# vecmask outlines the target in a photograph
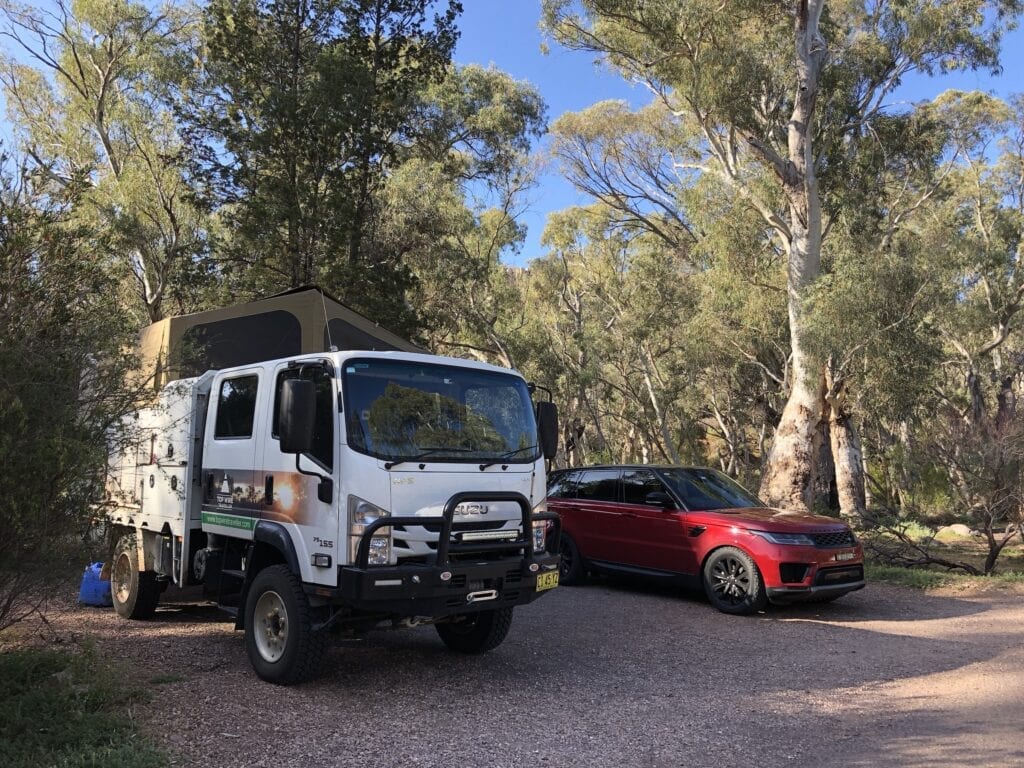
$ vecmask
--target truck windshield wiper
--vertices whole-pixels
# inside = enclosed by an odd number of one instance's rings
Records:
[[[484,462],[479,465],[479,469],[482,471],[489,467],[500,463],[505,459],[510,458],[524,451],[534,450],[538,447],[535,443],[534,445],[514,449],[501,455],[495,459]]]
[[[426,458],[435,457],[440,454],[449,453],[463,453],[472,452],[476,449],[457,447],[432,447],[424,449],[421,453],[411,456],[399,457],[384,463],[384,468],[388,470],[395,466],[403,463],[412,462]]]

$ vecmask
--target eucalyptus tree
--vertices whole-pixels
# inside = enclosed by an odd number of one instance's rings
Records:
[[[19,145],[58,194],[81,181],[88,186],[77,198],[75,221],[107,232],[109,250],[121,261],[121,270],[147,322],[162,318],[167,300],[175,301],[178,312],[194,309],[191,288],[204,272],[205,222],[192,203],[177,160],[181,144],[170,105],[172,93],[188,76],[187,41],[194,31],[194,22],[186,9],[170,5],[155,6],[124,0],[58,0],[39,6],[24,6],[3,0],[1,33],[11,53],[0,58],[0,81]]]
[[[414,308],[427,345],[439,351],[455,352],[513,367],[523,360],[514,342],[526,308],[518,299],[514,272],[507,270],[501,258],[520,246],[525,233],[518,221],[525,195],[534,182],[534,169],[530,155],[531,141],[543,133],[545,106],[538,92],[531,86],[495,69],[474,65],[450,68],[444,79],[422,91],[405,127],[411,139],[397,154],[397,161],[377,204],[379,215],[373,247],[401,260],[413,277],[405,302]]]
[[[927,264],[942,288],[933,305],[933,324],[942,346],[941,365],[933,378],[931,414],[919,423],[916,436],[921,451],[946,477],[953,506],[986,536],[989,550],[983,572],[990,573],[1002,549],[1018,533],[1024,520],[1024,435],[1018,409],[1024,371],[1024,98],[1017,96],[1008,103],[986,94],[950,91],[940,96],[929,109],[935,119],[945,125],[950,139],[950,171],[945,178],[942,201],[932,207],[921,235],[943,242],[942,258],[933,255]]]
[[[885,107],[887,99],[908,73],[941,71],[958,67],[997,67],[999,37],[1021,8],[1018,0],[969,0],[890,2],[764,2],[756,0],[726,4],[704,0],[545,0],[545,25],[558,41],[569,47],[596,52],[624,76],[647,87],[695,141],[688,143],[679,164],[693,172],[718,178],[738,200],[753,208],[785,257],[790,356],[789,391],[762,474],[761,493],[770,503],[797,508],[808,508],[815,483],[818,449],[828,417],[826,366],[807,348],[808,300],[822,271],[824,239],[855,178],[846,172],[856,163],[862,139],[876,136],[875,123],[893,119]],[[854,434],[834,443],[836,471],[854,488],[864,482]],[[845,514],[860,513],[862,493],[853,493],[844,500]],[[832,428],[850,430],[853,423],[843,419],[829,423]],[[906,212],[916,210],[916,200],[905,203]]]
[[[198,188],[223,225],[217,247],[236,292],[247,294],[319,282],[350,303],[399,331],[409,331],[414,322],[401,294],[409,283],[409,272],[388,252],[374,247],[378,199],[403,147],[411,140],[407,128],[422,91],[444,78],[456,38],[455,19],[462,6],[455,0],[260,0],[213,0],[204,8],[200,70],[195,86],[181,105],[181,117],[188,127]]]

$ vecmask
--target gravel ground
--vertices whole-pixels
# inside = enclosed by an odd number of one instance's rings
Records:
[[[108,610],[76,608],[53,615],[57,630],[93,638],[103,651],[127,660],[141,679],[153,681],[153,699],[143,716],[179,766],[494,766],[618,767],[779,766],[1024,766],[1024,590],[930,593],[878,584],[828,605],[776,608],[751,619],[718,614],[699,597],[655,585],[601,579],[583,587],[564,587],[517,611],[512,630],[504,645],[483,657],[461,657],[447,652],[432,628],[372,633],[363,641],[341,641],[329,653],[323,678],[298,688],[281,688],[260,682],[250,670],[241,639],[210,605],[170,592],[153,622],[125,622]]]

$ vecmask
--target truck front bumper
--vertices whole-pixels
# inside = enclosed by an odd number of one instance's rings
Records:
[[[438,619],[453,615],[517,606],[531,602],[558,583],[560,557],[557,550],[561,522],[555,513],[533,513],[528,501],[522,494],[510,492],[465,492],[454,495],[445,503],[441,517],[381,517],[367,526],[361,538],[355,564],[339,567],[339,585],[334,591],[316,587],[314,594],[356,611],[400,617],[423,617]],[[439,523],[440,530],[434,555],[431,562],[378,566],[368,565],[371,536],[379,529],[399,525],[421,525],[426,522]],[[481,541],[464,539],[453,523],[454,511],[459,504],[471,501],[514,501],[521,508],[521,526],[518,539],[510,541]],[[533,524],[544,521],[550,528],[545,539],[554,551],[534,552]]]
[[[558,572],[559,558],[557,554],[539,553],[530,558],[511,558],[482,562],[450,562],[444,567],[419,564],[365,568],[344,566],[339,569],[339,584],[337,595],[341,602],[357,610],[405,617],[420,616],[436,618],[484,610],[513,607],[531,602],[555,585],[550,574]],[[535,564],[536,571],[529,570]]]

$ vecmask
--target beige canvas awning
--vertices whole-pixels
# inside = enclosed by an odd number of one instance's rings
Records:
[[[317,287],[304,287],[244,304],[164,319],[143,328],[140,334],[140,371],[149,386],[156,391],[172,380],[198,375],[205,371],[302,354],[335,349],[425,351],[416,345],[390,332],[326,294]]]

